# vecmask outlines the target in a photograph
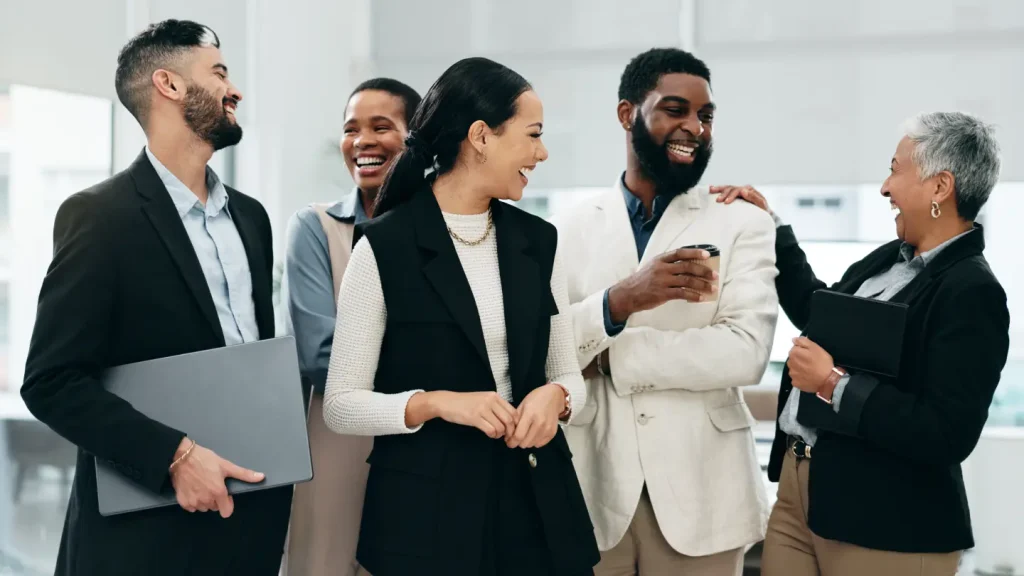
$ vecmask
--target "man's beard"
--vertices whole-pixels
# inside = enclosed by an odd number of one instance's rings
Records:
[[[656,143],[648,130],[643,116],[638,112],[631,134],[631,143],[638,160],[641,172],[654,183],[658,195],[673,196],[687,191],[697,185],[706,169],[713,151],[711,142],[701,142],[694,153],[694,161],[690,164],[673,163],[668,157],[667,142],[660,145]]]
[[[202,140],[210,144],[215,151],[237,144],[242,139],[242,128],[230,118],[225,108],[228,98],[220,100],[196,84],[190,84],[187,88],[183,105],[184,119],[191,130]]]

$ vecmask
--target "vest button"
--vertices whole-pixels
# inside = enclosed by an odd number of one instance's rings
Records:
[[[528,461],[531,468],[536,468],[538,463],[537,460],[536,456],[532,453],[531,452],[528,456]]]

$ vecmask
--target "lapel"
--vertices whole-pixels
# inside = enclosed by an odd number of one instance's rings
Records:
[[[942,275],[944,271],[962,260],[982,254],[985,248],[984,233],[983,227],[979,224],[975,224],[972,231],[945,247],[906,287],[893,297],[893,302],[911,305],[925,290],[931,284]]]
[[[686,193],[677,195],[671,202],[656,225],[651,237],[645,249],[641,263],[647,263],[653,258],[665,252],[686,230],[694,221],[699,214],[703,207],[702,197],[706,194],[704,188],[693,188]]]
[[[898,262],[900,247],[902,243],[898,240],[882,246],[870,254],[860,263],[854,265],[862,268],[857,273],[853,274],[844,282],[839,283],[836,287],[836,291],[853,295],[864,282],[884,272]]]
[[[137,191],[147,202],[143,204],[142,209],[153,225],[168,251],[219,342],[224,344],[224,337],[209,288],[192,244],[169,194],[143,150],[139,156],[128,169]]]
[[[982,254],[985,247],[983,225],[975,224],[972,232],[955,241],[944,249],[905,287],[890,300],[895,303],[911,304],[923,293],[925,289],[947,269],[961,260]],[[863,261],[863,269],[835,288],[839,291],[853,295],[864,282],[884,272],[899,261],[899,254],[902,243],[897,240],[883,246]]]
[[[259,234],[251,218],[241,210],[239,206],[238,193],[229,187],[225,186],[228,196],[228,210],[246,252],[250,273],[254,306],[260,338],[270,338],[274,336],[274,321],[272,307],[271,283],[264,253]]]
[[[496,231],[497,249],[503,300],[507,347],[509,358],[510,376],[514,399],[517,405],[527,394],[527,376],[535,343],[537,323],[541,313],[539,309],[544,291],[537,288],[541,283],[539,265],[529,251],[530,241],[513,219],[512,209],[496,199],[491,205]]]
[[[424,275],[437,293],[456,322],[486,365],[490,366],[478,312],[473,294],[449,234],[439,207],[432,192],[426,190],[414,195],[408,207],[413,216],[417,244],[428,253],[421,265]]]
[[[600,232],[600,237],[604,243],[602,253],[608,257],[608,262],[617,263],[613,266],[616,271],[616,281],[621,280],[638,269],[639,261],[637,257],[636,241],[619,181],[617,180],[611,190],[601,195],[597,200],[596,207],[599,213],[597,217],[602,219],[593,229]],[[617,266],[620,262],[629,264],[628,268]]]

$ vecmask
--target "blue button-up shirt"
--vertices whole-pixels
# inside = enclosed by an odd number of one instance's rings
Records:
[[[624,175],[619,179],[620,190],[624,197],[627,212],[633,233],[639,262],[642,258],[648,243],[660,219],[675,196],[657,195],[652,203],[652,215],[648,218],[642,201],[625,186]],[[611,317],[607,289],[604,295],[604,320],[606,332],[609,336],[615,336],[624,329],[625,324],[614,324]]]
[[[334,291],[332,267],[327,237],[315,208],[307,207],[295,213],[288,224],[285,269],[282,285],[282,302],[288,307],[285,322],[287,333],[295,336],[298,353],[300,372],[319,392],[324,390],[335,329],[337,304]],[[368,220],[362,204],[359,191],[355,191],[327,209],[328,215],[340,221],[358,224]]]
[[[206,170],[208,197],[206,204],[201,203],[197,196],[155,157],[147,146],[146,154],[169,194],[189,237],[207,282],[227,346],[259,340],[259,335],[252,292],[252,280],[247,255],[240,236],[227,209],[228,197],[226,188],[211,168]]]

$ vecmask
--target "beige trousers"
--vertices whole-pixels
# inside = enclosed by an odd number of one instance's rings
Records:
[[[779,484],[777,501],[770,516],[762,559],[762,575],[770,576],[955,576],[962,553],[934,554],[911,554],[867,549],[850,544],[824,539],[813,534],[807,526],[809,460],[798,461],[792,453],[787,451]]]
[[[602,553],[600,562],[594,569],[595,576],[659,576],[663,575],[684,576],[738,576],[742,573],[744,550],[738,549],[701,557],[685,556],[675,551],[664,538],[660,529],[646,488],[644,488],[635,515],[622,541],[612,549]]]
[[[329,429],[323,419],[323,399],[320,393],[312,391],[307,425],[314,475],[312,481],[297,485],[294,492],[291,521],[284,564],[286,576],[351,576],[356,573],[358,565],[355,558],[360,526],[362,508],[369,467],[365,462],[372,448],[372,438],[338,435]]]

